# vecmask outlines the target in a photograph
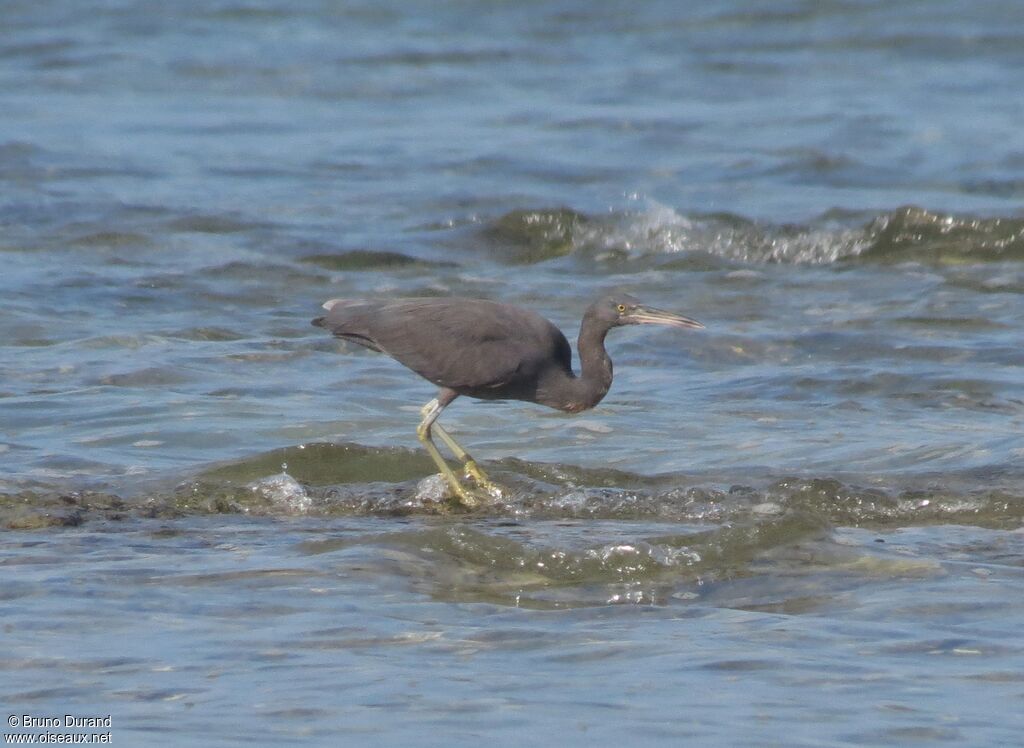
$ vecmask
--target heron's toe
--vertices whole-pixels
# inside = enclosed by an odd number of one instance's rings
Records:
[[[469,509],[473,509],[478,507],[486,501],[486,497],[481,496],[476,492],[461,485],[457,488],[452,486],[455,497],[461,505]]]

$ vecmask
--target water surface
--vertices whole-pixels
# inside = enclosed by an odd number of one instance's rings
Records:
[[[123,744],[354,743],[410,745],[560,741],[801,745],[1012,744],[1020,731],[1024,470],[1024,277],[1022,25],[1015,3],[720,3],[692,10],[657,2],[634,8],[571,2],[414,5],[403,3],[14,3],[0,25],[0,549],[5,638],[3,703],[19,714],[112,715],[112,741]],[[414,422],[433,389],[385,357],[335,341],[308,324],[328,297],[467,295],[534,307],[573,337],[588,301],[613,287],[701,320],[708,330],[620,329],[608,336],[616,381],[601,407],[574,418],[533,405],[455,402],[443,419],[506,490],[492,505],[470,513],[451,506],[415,438]]]

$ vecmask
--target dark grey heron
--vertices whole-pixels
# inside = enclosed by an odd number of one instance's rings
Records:
[[[479,498],[465,488],[442,457],[431,437],[436,432],[479,486],[493,496],[498,491],[470,455],[436,422],[444,408],[461,395],[487,400],[513,399],[533,402],[570,413],[578,413],[598,405],[609,389],[613,376],[612,364],[603,343],[610,328],[635,324],[660,324],[683,328],[703,328],[699,321],[643,305],[636,298],[623,294],[603,296],[588,307],[582,320],[577,347],[580,363],[580,375],[573,373],[571,347],[562,332],[552,323],[531,309],[484,300],[465,298],[412,298],[391,300],[333,299],[322,304],[328,314],[311,322],[328,330],[336,337],[388,355],[440,388],[437,396],[423,407],[417,435],[457,498],[466,506],[476,506]]]

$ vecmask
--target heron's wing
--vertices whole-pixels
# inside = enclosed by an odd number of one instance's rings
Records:
[[[548,355],[550,343],[545,333],[550,324],[537,315],[515,307],[477,300],[457,299],[439,299],[423,303],[407,301],[386,309],[377,323],[374,338],[384,351],[406,366],[437,385],[457,389],[486,389],[503,387],[519,377],[526,376]]]
[[[569,350],[564,337],[551,323],[533,312],[516,307],[481,300],[433,298],[375,302],[340,302],[331,307],[321,326],[329,328],[336,335],[382,351],[435,384],[455,389],[499,388],[563,357]]]

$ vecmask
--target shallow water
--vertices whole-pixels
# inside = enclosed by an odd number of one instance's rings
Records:
[[[1024,25],[1013,3],[720,3],[696,10],[659,2],[628,10],[589,4],[293,4],[289,3],[8,3],[0,29],[0,534],[5,645],[1,701],[19,714],[112,715],[112,741],[125,744],[332,742],[340,735],[371,745],[543,741],[555,730],[570,745],[630,740],[708,745],[1013,744],[1020,730],[1024,496],[1024,232],[1020,71]],[[333,340],[308,324],[328,297],[468,294],[535,307],[573,337],[583,308],[610,287],[702,320],[708,330],[623,329],[609,335],[616,382],[598,409],[572,417],[527,404],[454,402],[443,420],[505,489],[492,505],[469,513],[450,506],[413,429],[431,387],[386,358]]]

